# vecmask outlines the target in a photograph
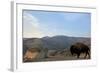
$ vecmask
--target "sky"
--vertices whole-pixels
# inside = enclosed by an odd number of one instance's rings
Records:
[[[55,12],[45,11],[41,11],[23,10],[23,35],[24,38],[31,38],[35,37],[39,38],[47,36],[51,37],[53,36],[62,35],[66,36],[81,37],[90,37],[91,35],[91,14],[89,13],[84,13],[80,12],[82,13],[76,12]]]

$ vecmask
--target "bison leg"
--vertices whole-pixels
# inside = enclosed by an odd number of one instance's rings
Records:
[[[90,54],[88,54],[88,55],[90,59]]]
[[[87,51],[84,57],[85,59],[87,56]]]
[[[79,52],[77,55],[77,58],[79,58],[80,54]]]
[[[74,54],[72,53],[71,53],[72,55]]]
[[[88,51],[87,53],[89,57],[87,58],[90,58],[90,55]]]
[[[85,56],[83,57],[86,58],[88,54],[89,58],[90,58],[90,56],[89,52],[86,52]]]
[[[72,56],[73,56],[73,52],[71,51]]]

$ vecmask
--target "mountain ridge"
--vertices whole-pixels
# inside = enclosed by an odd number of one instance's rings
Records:
[[[74,37],[59,35],[51,37],[47,36],[40,38],[23,38],[23,48],[24,52],[29,48],[42,48],[40,49],[46,48],[50,50],[51,49],[58,49],[56,50],[61,49],[69,49],[72,44],[79,42],[81,42],[89,46],[91,45],[91,38],[87,37],[89,38],[83,37]]]

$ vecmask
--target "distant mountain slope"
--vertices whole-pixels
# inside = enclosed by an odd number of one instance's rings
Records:
[[[23,52],[24,52],[29,48],[39,48],[44,49],[42,48],[52,49],[56,49],[60,50],[61,49],[69,49],[72,44],[79,42],[81,42],[89,46],[91,45],[91,39],[89,38],[79,37],[75,37],[61,36],[57,36],[51,37],[45,36],[47,37],[39,38],[23,38]]]

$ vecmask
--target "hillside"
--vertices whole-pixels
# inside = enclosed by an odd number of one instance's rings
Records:
[[[55,36],[51,37],[45,36],[47,37],[39,38],[23,38],[23,53],[25,53],[25,51],[29,48],[38,48],[42,49],[47,48],[49,50],[58,50],[69,49],[71,45],[77,42],[81,42],[89,46],[90,48],[91,43],[91,39],[89,38],[79,37],[75,37],[61,36]]]

